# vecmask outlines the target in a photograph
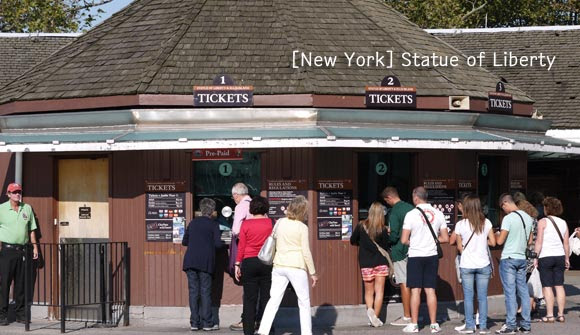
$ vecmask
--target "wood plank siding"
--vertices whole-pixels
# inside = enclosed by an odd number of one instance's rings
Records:
[[[171,243],[145,242],[145,181],[185,181],[187,186],[186,202],[187,220],[191,220],[193,213],[192,172],[191,151],[183,150],[161,151],[137,151],[115,152],[106,154],[78,153],[68,156],[49,153],[25,153],[23,163],[24,201],[32,205],[38,216],[43,235],[43,242],[53,242],[56,236],[54,218],[58,217],[56,211],[56,162],[63,157],[108,157],[110,164],[110,235],[112,241],[128,241],[131,251],[131,305],[160,306],[188,306],[187,279],[181,269],[185,247]],[[282,148],[261,151],[261,186],[264,191],[267,180],[294,179],[306,179],[309,190],[308,197],[312,205],[309,221],[310,238],[314,260],[320,277],[320,284],[311,291],[312,305],[346,305],[362,303],[362,288],[357,256],[358,250],[346,241],[317,240],[316,210],[316,179],[351,179],[353,183],[353,204],[354,224],[358,223],[358,209],[359,187],[357,183],[358,150],[343,148]],[[419,185],[426,179],[477,180],[477,163],[480,153],[473,151],[432,150],[416,152],[413,158],[412,179]],[[462,289],[456,278],[454,265],[455,247],[445,245],[444,249],[445,259],[440,262],[439,273],[440,279],[439,300],[463,300]],[[500,166],[501,176],[500,189],[508,191],[509,179],[527,179],[527,157],[525,153],[485,153],[487,157],[495,154],[501,162]],[[241,304],[241,287],[235,286],[227,273],[223,278],[222,304]],[[12,155],[3,153],[0,157],[0,177],[4,178],[3,188],[12,181],[14,172]],[[496,267],[496,275],[490,283],[490,295],[502,293]],[[492,251],[496,262],[499,258],[500,248]]]

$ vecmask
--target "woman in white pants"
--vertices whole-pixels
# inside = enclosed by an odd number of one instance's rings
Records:
[[[287,209],[287,217],[279,220],[276,225],[274,233],[276,238],[276,251],[273,262],[272,281],[269,300],[265,308],[258,333],[268,335],[289,281],[291,283],[297,295],[299,310],[301,330],[301,335],[312,335],[312,327],[308,272],[312,280],[312,288],[318,281],[309,245],[308,228],[306,224],[308,211],[308,202],[304,196],[299,196],[291,201]]]

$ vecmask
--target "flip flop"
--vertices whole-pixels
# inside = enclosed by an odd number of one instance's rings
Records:
[[[546,317],[542,317],[541,321],[545,323],[554,323],[555,319],[554,316],[544,316]]]
[[[558,322],[564,323],[565,321],[565,317],[563,315],[559,315],[556,319],[557,323]]]

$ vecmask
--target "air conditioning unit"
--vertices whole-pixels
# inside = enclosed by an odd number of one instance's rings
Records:
[[[469,96],[449,96],[449,110],[470,110],[470,100]]]

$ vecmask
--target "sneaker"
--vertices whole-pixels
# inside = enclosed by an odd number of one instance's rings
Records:
[[[192,331],[199,331],[201,328],[197,326],[191,326],[190,329]]]
[[[412,322],[410,317],[401,316],[390,323],[390,325],[395,326],[406,326]]]
[[[508,326],[504,324],[499,330],[496,330],[496,334],[515,334],[516,332],[516,330],[514,329],[508,328]]]
[[[419,331],[418,324],[408,323],[403,329],[402,331],[406,333],[418,333]]]
[[[430,325],[430,326],[431,333],[438,333],[442,331],[442,330],[439,325],[438,323],[434,323]]]
[[[522,333],[526,334],[531,332],[531,329],[527,329],[523,327],[519,327],[517,330]]]
[[[370,322],[373,327],[380,327],[380,321],[377,317],[373,309],[369,308],[368,310],[367,308],[367,316]]]
[[[479,334],[489,334],[490,332],[490,330],[486,328],[485,329],[481,329],[479,330]]]
[[[458,333],[465,334],[472,334],[476,331],[473,329],[463,329],[457,332],[460,332]]]
[[[1,318],[0,321],[0,326],[5,326],[9,325],[9,323],[7,319],[5,318]]]
[[[460,326],[455,327],[454,330],[458,331],[459,332],[463,331],[466,327],[466,324],[465,323]]]
[[[211,331],[220,330],[219,325],[215,324],[211,327],[203,327],[203,330],[206,331]]]
[[[230,325],[229,329],[232,331],[243,331],[243,322],[241,321],[238,323],[237,323]]]

